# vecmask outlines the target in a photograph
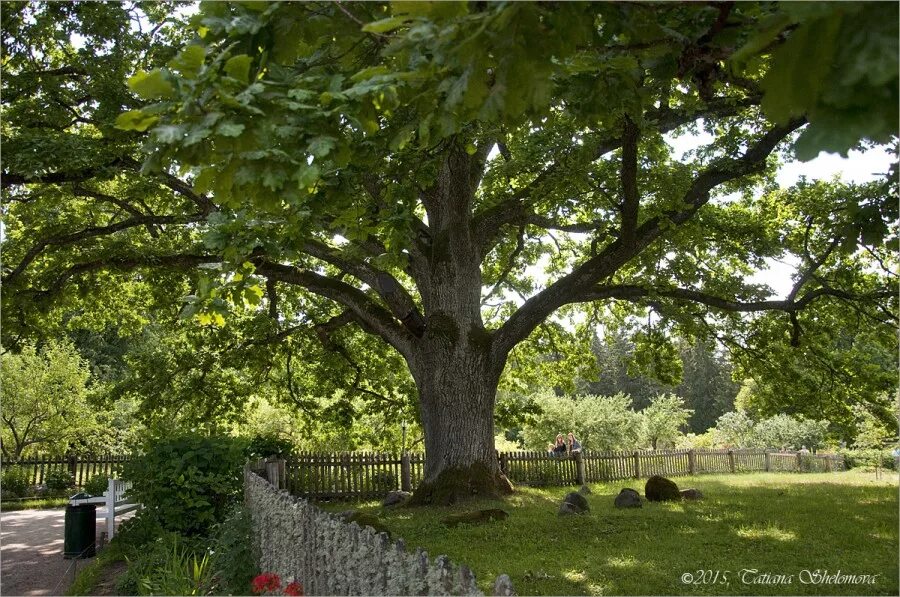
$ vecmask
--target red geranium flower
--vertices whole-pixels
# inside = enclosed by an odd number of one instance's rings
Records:
[[[255,577],[252,582],[252,589],[255,594],[260,594],[269,591],[277,590],[281,586],[281,581],[278,575],[273,573],[267,572],[268,573],[263,573]]]
[[[288,584],[284,589],[284,595],[289,596],[297,597],[301,597],[304,595],[303,588],[302,584],[296,581]]]

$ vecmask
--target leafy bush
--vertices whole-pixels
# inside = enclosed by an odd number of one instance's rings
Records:
[[[211,545],[213,554],[212,565],[217,594],[246,595],[250,594],[250,583],[259,570],[258,565],[258,557],[255,552],[252,537],[251,517],[249,511],[239,505],[234,507],[224,521],[217,525],[213,533]]]
[[[0,478],[0,485],[2,485],[2,490],[5,495],[10,495],[16,497],[25,497],[32,487],[30,480],[29,471],[20,466],[3,467],[2,478]]]
[[[242,486],[242,467],[244,460],[245,442],[229,436],[203,437],[192,433],[150,440],[144,449],[144,455],[126,463],[123,477],[133,483],[130,494],[134,500],[143,504],[164,529],[188,535],[203,535],[216,523],[224,519],[230,505],[239,498]]]
[[[246,450],[246,456],[249,458],[266,458],[272,456],[287,457],[293,452],[294,446],[292,442],[276,434],[272,433],[270,434],[259,434],[252,437]]]
[[[133,517],[123,520],[116,532],[115,541],[121,545],[126,552],[139,552],[146,545],[151,543],[164,533],[162,527],[157,520],[145,507],[137,512]]]
[[[860,468],[864,470],[873,470],[877,467],[884,469],[896,469],[897,465],[897,461],[890,449],[846,449],[839,452],[844,455],[847,468]]]
[[[73,475],[68,470],[62,469],[54,469],[47,472],[45,480],[45,484],[48,490],[52,492],[63,492],[70,488],[75,484]]]
[[[108,488],[108,476],[104,474],[96,475],[86,482],[83,487],[83,490],[87,493],[93,496],[102,496]]]

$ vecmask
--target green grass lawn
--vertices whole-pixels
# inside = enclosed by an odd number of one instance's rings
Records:
[[[701,476],[675,479],[681,488],[696,487],[706,493],[705,501],[663,504],[645,503],[643,509],[617,510],[612,503],[620,488],[630,486],[643,493],[643,482],[631,481],[590,485],[594,493],[588,497],[592,513],[583,516],[557,517],[558,504],[569,488],[539,489],[520,487],[516,494],[503,502],[484,501],[446,508],[382,508],[374,502],[354,506],[378,514],[395,537],[402,537],[411,548],[421,546],[433,557],[444,553],[457,563],[466,563],[475,571],[482,589],[488,591],[496,575],[508,573],[519,595],[784,595],[805,594],[828,595],[898,595],[898,491],[896,474],[876,480],[871,473],[852,472],[805,474],[775,473]],[[448,530],[439,521],[450,512],[499,507],[511,513],[508,519],[479,526],[463,525]],[[874,584],[860,583],[821,584],[814,575],[817,570],[829,574],[876,575]],[[322,504],[328,510],[348,509],[347,503]]]
[[[6,512],[11,511],[29,509],[40,509],[57,508],[65,506],[69,504],[69,497],[36,497],[19,500],[5,500],[0,503],[0,511]]]

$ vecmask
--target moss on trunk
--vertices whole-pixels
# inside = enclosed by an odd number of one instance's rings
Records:
[[[445,506],[468,500],[490,498],[498,499],[513,493],[513,487],[510,481],[498,470],[493,470],[481,463],[476,463],[467,468],[454,468],[445,470],[432,482],[422,482],[405,505],[409,506],[426,505],[434,505]]]

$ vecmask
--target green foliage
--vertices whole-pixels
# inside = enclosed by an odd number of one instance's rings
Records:
[[[743,448],[748,447],[798,450],[802,448],[817,450],[824,446],[829,424],[826,420],[814,420],[782,414],[758,420],[753,419],[744,411],[734,411],[719,417],[715,431],[720,444],[727,447]]]
[[[2,363],[2,384],[4,393],[2,427],[2,448],[6,458],[18,458],[28,449],[34,446],[63,451],[78,432],[94,425],[96,420],[87,400],[87,383],[90,373],[85,362],[71,343],[64,341],[50,341],[38,351],[33,345],[25,345],[19,354],[5,354]]]
[[[55,492],[63,492],[75,486],[75,480],[73,476],[67,469],[58,468],[48,471],[45,477],[45,483],[48,491]]]
[[[143,508],[130,518],[123,520],[116,534],[115,541],[130,553],[138,553],[143,551],[143,547],[154,541],[165,532],[155,515],[147,509]]]
[[[593,394],[612,395],[620,392],[632,396],[635,408],[642,409],[649,405],[653,397],[665,393],[671,393],[683,398],[686,406],[692,411],[689,421],[690,429],[698,433],[704,432],[715,424],[717,418],[732,408],[737,388],[731,378],[732,368],[727,359],[710,342],[675,340],[681,365],[672,365],[673,369],[682,369],[681,382],[673,386],[664,384],[653,374],[643,375],[638,371],[629,370],[629,364],[633,363],[635,346],[624,329],[608,330],[603,339],[595,337],[591,349],[597,359],[598,379],[585,382],[587,387]]]
[[[806,449],[815,450],[823,445],[828,426],[827,421],[821,421],[807,420],[801,417],[799,419],[783,414],[761,420],[754,425],[751,443],[755,447],[769,447],[798,450],[805,447]]]
[[[535,416],[533,423],[527,424],[524,429],[524,438],[527,449],[545,451],[548,443],[553,443],[558,433],[566,434],[572,431],[586,450],[607,451],[629,449],[633,449],[639,433],[639,416],[630,409],[631,403],[630,398],[621,394],[609,397],[591,395],[573,396],[557,396],[547,393],[534,396],[534,400],[541,409],[541,413]]]
[[[109,479],[107,475],[100,474],[102,475],[96,475],[92,477],[84,484],[83,489],[85,492],[93,496],[100,496],[104,494],[108,488],[108,483]]]
[[[266,458],[272,456],[286,458],[290,456],[294,449],[294,445],[291,441],[273,433],[253,435],[250,439],[245,452],[248,458]]]
[[[225,519],[215,527],[211,536],[210,547],[212,555],[212,566],[216,593],[230,595],[250,595],[250,583],[254,576],[259,573],[258,556],[254,550],[250,512],[241,506],[234,506]]]
[[[676,441],[682,433],[685,426],[692,413],[691,409],[684,408],[684,398],[671,394],[662,394],[652,399],[650,404],[640,412],[640,435],[643,445],[649,445],[654,449],[663,449],[663,447],[674,447]]]
[[[845,154],[863,139],[886,143],[896,136],[898,129],[898,58],[899,16],[896,4],[887,2],[870,3],[832,3],[820,6],[788,3],[780,8],[780,13],[769,18],[778,26],[762,29],[737,56],[740,62],[755,49],[767,44],[788,28],[792,28],[784,43],[776,44],[770,52],[771,65],[760,84],[766,93],[761,106],[774,121],[783,122],[795,116],[806,116],[811,123],[796,143],[797,156],[804,160],[813,159],[821,150]]]
[[[231,431],[256,401],[290,409],[300,445],[321,449],[400,446],[400,420],[412,421],[410,442],[420,440],[416,386],[402,355],[368,333],[399,322],[409,308],[387,312],[375,278],[389,273],[429,321],[442,314],[444,336],[482,351],[521,304],[562,306],[511,351],[503,387],[522,394],[548,387],[576,393],[576,379],[594,379],[590,328],[603,320],[654,319],[631,353],[637,368],[674,384],[681,376],[676,339],[719,339],[733,351],[738,377],[758,379],[761,416],[784,412],[827,417],[849,434],[855,400],[885,406],[881,395],[895,386],[896,250],[894,182],[860,185],[825,183],[778,190],[774,177],[780,147],[746,158],[771,125],[759,109],[761,94],[776,120],[803,111],[812,122],[802,139],[811,146],[847,146],[852,137],[880,140],[896,128],[896,60],[896,56],[895,7],[875,3],[863,5],[667,3],[649,10],[627,3],[204,3],[189,17],[165,3],[18,3],[3,11],[4,205],[2,326],[7,338],[41,341],[75,330],[115,329],[141,340],[127,352],[127,372],[101,392],[139,404],[139,416],[149,427]],[[744,315],[716,305],[767,300],[770,289],[747,280],[771,259],[797,262],[803,312]],[[638,129],[638,227],[659,233],[633,245],[622,231],[623,125],[631,120]],[[449,166],[466,179],[463,207],[447,219],[428,212],[429,188],[446,198]],[[446,307],[470,290],[482,291],[484,329],[467,330]],[[700,430],[730,407],[724,390],[708,409],[693,401],[703,389],[684,396]],[[703,130],[711,138],[682,159],[674,154],[666,139]],[[364,322],[319,334],[345,308]],[[713,305],[672,297],[676,288],[708,294]],[[456,241],[496,236],[451,252],[446,221]],[[601,298],[582,311],[571,304],[596,294]],[[571,334],[564,320],[585,322]],[[721,67],[732,60],[742,76]]]
[[[715,429],[717,435],[725,446],[732,447],[749,447],[751,440],[750,440],[754,422],[744,411],[738,410],[723,414],[717,421]]]
[[[209,594],[213,579],[209,554],[203,554],[202,558],[196,554],[190,553],[173,541],[172,551],[167,553],[167,557],[160,562],[154,562],[154,566],[147,576],[141,578],[139,595],[205,595]]]
[[[144,545],[141,551],[131,551],[127,557],[129,569],[118,579],[117,588],[121,594],[152,595],[209,595],[213,589],[213,574],[210,555],[197,543],[187,539],[174,532],[164,532],[153,540]]]
[[[233,437],[223,436],[204,437],[196,434],[177,434],[149,440],[142,455],[126,464],[123,477],[134,484],[131,491],[134,500],[144,504],[149,514],[165,529],[188,535],[202,534],[224,518],[229,508],[240,496],[245,443]]]
[[[30,471],[24,467],[13,465],[8,465],[3,467],[2,474],[2,480],[0,480],[0,486],[4,495],[11,495],[17,497],[24,497],[32,488],[30,476]]]

